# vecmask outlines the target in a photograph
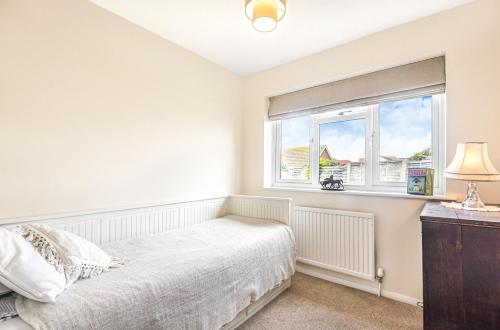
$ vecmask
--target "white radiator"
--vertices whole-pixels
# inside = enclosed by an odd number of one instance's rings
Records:
[[[375,272],[374,222],[374,215],[368,213],[350,212],[327,209],[314,208],[295,206],[291,224],[297,243],[297,261],[318,267],[370,280],[374,280]]]

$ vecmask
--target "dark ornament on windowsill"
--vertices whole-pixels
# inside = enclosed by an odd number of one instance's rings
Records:
[[[329,190],[338,191],[342,191],[345,189],[343,184],[343,180],[340,179],[338,180],[333,179],[333,175],[330,176],[330,177],[320,182],[322,186],[322,190]]]

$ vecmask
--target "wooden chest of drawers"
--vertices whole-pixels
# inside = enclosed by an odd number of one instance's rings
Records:
[[[428,202],[424,208],[420,216],[422,224],[424,321],[424,329],[500,329],[500,212],[477,212],[457,210],[446,208],[436,202]]]

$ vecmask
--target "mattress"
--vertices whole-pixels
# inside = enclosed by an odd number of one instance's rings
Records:
[[[21,297],[16,301],[16,307],[23,321],[37,329],[218,329],[232,320],[245,308],[291,277],[295,267],[295,242],[290,228],[282,223],[230,215],[222,218],[155,236],[116,242],[102,247],[111,255],[128,257],[129,262],[121,268],[112,270],[94,279],[79,281],[60,296],[55,304],[44,304]],[[0,324],[0,330],[5,325],[21,321],[17,319]]]

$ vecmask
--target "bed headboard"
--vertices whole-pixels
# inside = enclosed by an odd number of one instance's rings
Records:
[[[258,196],[236,195],[231,195],[229,198],[226,213],[269,220],[275,220],[289,225],[291,220],[292,200],[288,198],[264,197]]]
[[[156,234],[200,223],[230,214],[274,220],[289,224],[291,213],[291,199],[286,199],[236,195],[196,200],[181,201],[104,210],[91,211],[11,219],[0,219],[0,226],[6,226],[10,227],[24,223],[36,222],[41,223],[72,232],[97,244],[101,244],[131,238]]]

